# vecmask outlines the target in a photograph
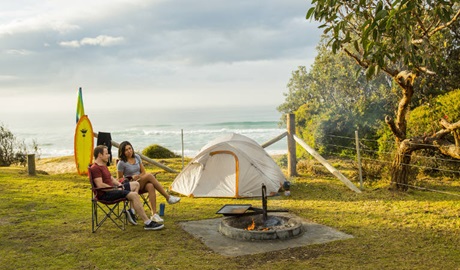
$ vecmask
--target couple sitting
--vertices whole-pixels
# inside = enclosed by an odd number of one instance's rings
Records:
[[[118,189],[102,192],[98,195],[100,199],[111,201],[122,198],[127,198],[131,203],[131,209],[128,210],[128,219],[133,225],[137,225],[135,211],[144,222],[144,229],[149,230],[156,230],[164,228],[163,220],[156,212],[156,189],[165,197],[169,204],[173,204],[179,202],[181,198],[167,194],[165,190],[154,176],[145,172],[145,169],[138,155],[134,153],[134,149],[130,143],[125,141],[120,144],[119,151],[119,161],[117,165],[118,178],[124,180],[122,184],[111,175],[106,165],[110,157],[107,147],[102,145],[98,146],[94,149],[94,153],[95,163],[90,167],[96,187],[100,188],[105,187],[119,187]],[[149,219],[145,213],[143,207],[139,194],[148,192],[151,206],[151,218]],[[132,181],[125,180],[130,178]]]

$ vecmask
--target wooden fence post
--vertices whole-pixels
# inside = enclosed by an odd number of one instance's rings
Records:
[[[358,130],[356,130],[355,133],[356,150],[357,154],[357,160],[359,172],[360,188],[362,191],[363,189],[363,185],[362,168],[360,152],[359,141]]]
[[[27,157],[28,173],[28,174],[32,176],[36,175],[35,157],[35,154],[28,154]]]
[[[288,176],[290,177],[297,176],[296,165],[297,164],[296,159],[296,143],[293,136],[295,135],[295,115],[293,114],[287,114],[287,128],[288,156]]]

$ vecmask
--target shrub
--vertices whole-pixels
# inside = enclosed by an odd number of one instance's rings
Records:
[[[19,164],[25,166],[27,161],[26,148],[24,142],[20,142],[17,140],[12,132],[2,125],[0,125],[0,166],[9,166],[13,164]]]
[[[388,173],[386,164],[377,160],[371,159],[361,159],[361,169],[363,181],[371,184],[380,180],[388,177]],[[352,173],[350,177],[358,181],[359,179],[359,172],[358,163],[354,162],[353,165],[354,169]]]
[[[274,159],[277,165],[281,168],[287,168],[288,158],[287,160],[287,155],[285,154],[283,155],[279,155],[281,156],[274,157]]]
[[[153,144],[143,149],[142,154],[150,158],[157,158],[155,159],[162,158],[173,158],[178,157],[177,155],[168,149],[157,144]]]
[[[449,92],[444,95],[436,97],[429,102],[412,110],[409,116],[408,123],[408,131],[410,136],[419,136],[425,133],[425,134],[429,135],[434,133],[440,129],[439,120],[443,118],[452,123],[459,121],[460,117],[460,104],[458,101],[460,98],[460,89]]]

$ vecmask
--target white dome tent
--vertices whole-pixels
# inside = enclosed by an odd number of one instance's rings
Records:
[[[220,137],[210,142],[201,149],[199,153],[183,170],[176,178],[171,185],[171,190],[186,196],[195,197],[231,197],[235,198],[248,197],[262,196],[262,183],[266,186],[267,195],[275,195],[286,180],[282,172],[276,163],[258,143],[251,139],[239,134],[229,134]]]

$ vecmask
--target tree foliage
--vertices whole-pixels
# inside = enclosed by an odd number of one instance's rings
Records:
[[[24,165],[26,164],[26,148],[24,143],[17,140],[13,133],[7,128],[0,124],[0,166],[9,166],[13,164],[17,164]]]
[[[431,135],[415,136],[411,138],[407,138],[407,120],[411,106],[420,94],[423,87],[431,85],[421,80],[415,80],[422,75],[436,75],[436,72],[442,71],[444,75],[448,75],[450,70],[443,70],[443,68],[458,65],[458,57],[453,64],[446,64],[444,57],[451,53],[455,55],[458,51],[458,41],[456,31],[460,14],[460,5],[458,1],[410,0],[377,0],[365,1],[361,0],[347,1],[313,0],[312,7],[307,13],[307,19],[311,18],[323,22],[324,32],[330,35],[329,42],[334,52],[343,51],[365,70],[368,78],[373,78],[382,71],[389,75],[400,87],[401,93],[394,119],[389,116],[385,116],[385,121],[393,134],[397,145],[397,151],[392,167],[392,182],[396,184],[396,188],[406,190],[408,181],[408,165],[411,159],[412,152],[422,149],[437,149],[442,153],[451,157],[460,158],[460,139],[457,132],[460,128],[460,120],[456,123],[451,123],[445,119],[439,121],[438,131]],[[449,133],[455,138],[454,143],[447,139]],[[432,91],[436,95],[442,92],[439,88]]]
[[[440,36],[442,30],[449,28],[455,22],[459,15],[458,6],[458,1],[408,0],[339,1],[312,0],[313,7],[307,13],[307,19],[311,18],[325,23],[319,27],[324,28],[324,32],[331,36],[330,42],[333,52],[344,50],[358,61],[360,65],[366,68],[368,77],[372,77],[381,70],[385,71],[392,76],[396,75],[402,66],[408,69],[423,72],[430,72],[430,67],[434,66],[436,61],[440,59],[443,53],[443,49],[432,45]]]
[[[452,91],[444,95],[437,97],[430,102],[416,108],[411,112],[408,121],[409,130],[408,131],[409,136],[415,136],[429,133],[433,134],[437,132],[439,128],[439,119],[460,119],[460,89],[455,91]]]
[[[333,144],[348,145],[351,141],[340,137],[352,137],[358,128],[370,138],[374,137],[381,121],[380,117],[384,113],[391,111],[390,103],[380,96],[392,96],[395,101],[397,96],[392,92],[391,83],[383,76],[378,76],[374,81],[368,81],[365,76],[349,57],[342,53],[333,54],[323,41],[317,48],[318,53],[309,72],[302,66],[297,70],[293,72],[287,87],[289,91],[284,94],[286,98],[284,103],[278,107],[279,111],[285,113],[295,112],[297,132],[306,142],[323,154],[335,153],[339,150]],[[302,148],[298,148],[299,156],[307,155]]]

